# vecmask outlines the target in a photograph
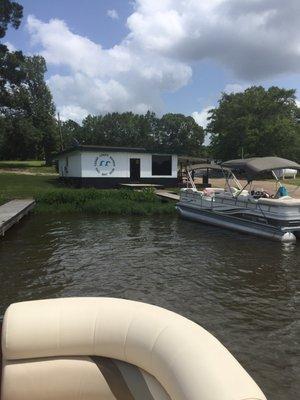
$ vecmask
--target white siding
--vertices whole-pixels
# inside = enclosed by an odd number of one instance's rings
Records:
[[[68,153],[60,156],[58,162],[59,160],[59,172],[60,176],[69,177],[81,177],[81,153],[79,152],[75,152],[73,153]]]
[[[152,154],[148,153],[113,152],[102,151],[97,152],[84,151],[82,152],[71,153],[60,156],[59,161],[59,170],[60,176],[71,177],[94,178],[130,178],[130,158],[136,158],[140,159],[141,178],[177,178],[177,155],[172,155],[172,175],[167,175],[163,176],[159,175],[152,176]],[[68,166],[66,169],[66,162],[68,156]],[[107,164],[107,166],[100,166],[102,160],[103,165]]]
[[[82,152],[82,177],[87,178],[101,177],[102,178],[111,178],[115,177],[124,178],[130,177],[128,161],[128,153],[116,152],[107,152]],[[100,158],[109,161],[110,156],[116,165],[113,166],[111,161],[107,168],[100,169],[99,167],[97,171],[96,165],[96,161],[99,165]],[[104,175],[100,172],[103,171],[103,173],[107,173],[107,175]]]

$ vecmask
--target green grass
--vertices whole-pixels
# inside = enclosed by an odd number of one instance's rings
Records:
[[[79,189],[67,188],[60,184],[57,178],[49,176],[6,174],[2,173],[0,176],[0,204],[15,198],[35,198],[37,202],[34,212],[41,213],[80,213],[110,215],[138,215],[169,214],[175,212],[174,203],[164,203],[159,200],[152,190],[146,189],[142,191],[136,191],[124,189],[105,190],[89,189]]]
[[[28,198],[35,197],[41,193],[45,191],[50,190],[58,186],[58,181],[55,177],[45,176],[26,175],[10,174],[0,173],[0,199],[9,200],[15,198]]]
[[[44,161],[39,161],[35,160],[29,161],[17,161],[13,160],[15,161],[0,161],[0,169],[5,170],[10,170],[12,171],[17,170],[21,170],[25,172],[28,172],[36,174],[43,173],[43,174],[48,173],[55,173],[55,168],[52,166],[46,166]]]
[[[281,180],[281,181],[283,184],[286,183],[298,186],[300,185],[300,177],[296,177],[296,179],[291,179]]]

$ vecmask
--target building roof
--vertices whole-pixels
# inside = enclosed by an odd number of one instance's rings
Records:
[[[102,152],[106,151],[121,152],[142,153],[158,154],[165,155],[172,155],[170,154],[164,153],[160,153],[156,151],[150,151],[145,148],[139,147],[120,147],[108,146],[86,145],[78,145],[80,146],[75,146],[61,151],[55,154],[55,156],[58,156],[66,154],[77,151],[86,152],[97,152],[101,151]]]

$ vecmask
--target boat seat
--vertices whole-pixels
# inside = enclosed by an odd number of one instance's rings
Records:
[[[289,196],[285,196],[277,199],[273,198],[260,198],[258,199],[258,203],[270,205],[293,206],[300,206],[300,199],[296,199]]]
[[[243,400],[247,399],[267,400],[253,380],[223,345],[207,331],[191,321],[179,315],[161,308],[143,303],[120,299],[106,298],[67,298],[24,302],[12,304],[7,310],[4,317],[2,337],[2,349],[3,355],[1,400],[201,400]]]

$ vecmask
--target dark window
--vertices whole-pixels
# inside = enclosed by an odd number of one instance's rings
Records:
[[[157,176],[172,175],[172,156],[154,155],[152,155],[152,174],[153,176]]]

